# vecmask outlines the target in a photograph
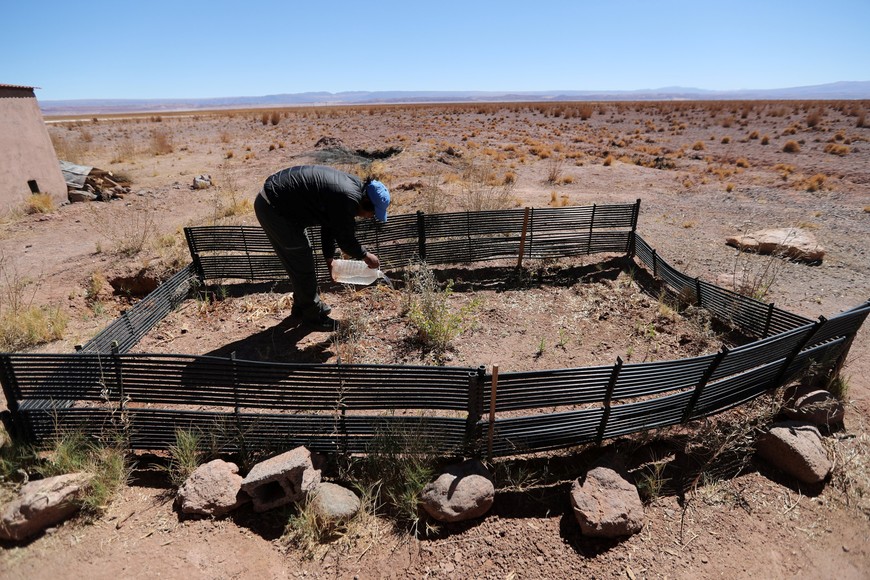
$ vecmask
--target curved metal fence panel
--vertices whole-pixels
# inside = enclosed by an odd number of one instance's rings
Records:
[[[669,264],[635,231],[640,204],[567,208],[519,209],[432,215],[416,214],[391,217],[387,225],[365,220],[359,224],[359,235],[387,267],[403,268],[411,258],[438,264],[563,256],[608,252],[633,257],[669,291],[760,340],[738,347],[687,359],[625,364],[619,357],[613,365],[488,375],[483,367],[407,367],[391,365],[330,365],[275,363],[193,355],[130,354],[130,348],[188,295],[193,282],[214,279],[278,280],[287,276],[261,228],[229,226],[185,229],[193,261],[73,354],[0,353],[0,378],[15,430],[28,442],[45,442],[60,430],[76,430],[94,435],[122,433],[134,449],[165,449],[174,444],[176,429],[200,431],[222,450],[276,449],[304,444],[314,450],[363,453],[397,441],[431,445],[442,453],[497,456],[559,449],[688,421],[733,408],[816,367],[843,361],[854,336],[870,313],[870,301],[829,319],[811,320],[684,274]],[[320,231],[311,229],[312,244],[318,248]],[[318,275],[326,276],[326,265],[319,259]]]

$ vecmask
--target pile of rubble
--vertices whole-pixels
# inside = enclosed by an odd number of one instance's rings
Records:
[[[131,192],[130,188],[113,179],[112,173],[95,167],[74,164],[66,161],[60,161],[61,170],[68,188],[68,197],[70,202],[93,201],[108,201],[114,198],[122,197]]]

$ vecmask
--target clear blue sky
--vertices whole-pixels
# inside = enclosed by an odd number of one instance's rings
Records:
[[[680,86],[716,90],[778,88],[870,79],[870,0],[782,1],[747,0],[497,1],[454,0],[348,1],[310,0],[306,2],[253,0],[234,2],[219,0],[83,1],[6,1],[0,20],[0,83],[36,86],[39,100],[114,98],[192,98],[260,95],[314,91],[443,90],[523,91],[528,90],[627,90]]]

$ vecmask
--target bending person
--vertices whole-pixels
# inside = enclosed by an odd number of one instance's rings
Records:
[[[334,330],[336,322],[329,316],[331,308],[321,301],[316,278],[313,252],[307,228],[314,225],[321,225],[322,253],[331,271],[336,245],[347,255],[362,260],[372,269],[380,268],[379,257],[363,248],[355,234],[355,217],[373,217],[382,222],[386,222],[390,196],[388,189],[380,181],[370,180],[365,182],[356,176],[325,166],[297,166],[282,170],[267,178],[254,203],[256,216],[291,279],[294,294],[291,315],[301,317],[303,322],[318,330]]]

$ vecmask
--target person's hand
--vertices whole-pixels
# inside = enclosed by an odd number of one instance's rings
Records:
[[[380,262],[378,257],[374,254],[370,252],[367,252],[363,259],[364,261],[370,269],[380,269]]]

